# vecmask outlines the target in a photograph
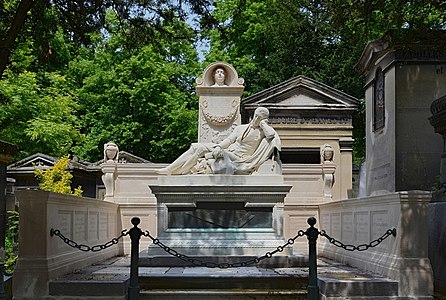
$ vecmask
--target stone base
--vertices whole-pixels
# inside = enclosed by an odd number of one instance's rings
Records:
[[[158,185],[150,185],[152,192],[156,195],[158,206],[158,237],[161,242],[182,254],[200,256],[229,256],[233,255],[244,256],[261,256],[276,249],[286,243],[283,237],[283,201],[291,186],[283,185],[283,177],[279,175],[193,175],[189,176],[159,176]],[[163,250],[153,244],[149,249],[149,255],[164,255]],[[287,247],[282,254],[287,255],[292,255],[292,247]]]
[[[150,252],[153,248],[149,248],[149,253],[145,251],[140,252],[139,261],[139,267],[192,267],[200,265],[200,262],[203,262],[203,265],[213,266],[234,264],[239,265],[245,262],[252,262],[259,256],[251,256],[245,255],[241,256],[237,255],[229,255],[220,256],[222,255],[202,256],[193,255],[187,256],[193,260],[193,263],[187,259],[182,260],[166,253],[161,255],[154,255]],[[277,255],[277,254],[271,257],[263,259],[257,263],[250,263],[245,266],[246,267],[278,268],[308,267],[308,257],[303,255]]]
[[[250,256],[262,256],[277,249],[277,247],[282,246],[286,243],[284,240],[275,237],[271,234],[267,235],[264,234],[256,236],[248,234],[245,240],[238,238],[222,238],[218,239],[208,238],[197,239],[191,238],[187,239],[183,238],[176,239],[172,238],[164,239],[159,239],[163,244],[176,251],[185,255],[208,256],[217,256],[221,255],[226,256],[236,255],[241,256],[245,255]],[[167,253],[157,245],[149,245],[149,255],[163,255]],[[292,245],[284,248],[282,252],[275,255],[292,255]],[[263,235],[264,239],[259,238]],[[242,235],[242,233],[238,233],[238,235]],[[204,236],[209,237],[209,235]]]

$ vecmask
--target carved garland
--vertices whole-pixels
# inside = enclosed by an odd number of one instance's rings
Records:
[[[228,123],[233,121],[237,115],[237,113],[239,109],[239,105],[237,100],[233,100],[232,105],[233,109],[229,112],[229,114],[221,116],[215,116],[210,113],[207,109],[208,105],[208,103],[205,99],[200,106],[204,117],[207,122],[215,126],[223,126],[228,124]]]

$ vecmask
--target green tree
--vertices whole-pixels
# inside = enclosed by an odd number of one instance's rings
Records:
[[[83,191],[79,185],[73,192],[70,184],[71,184],[72,174],[67,170],[70,162],[69,155],[62,157],[55,163],[53,167],[45,170],[39,169],[37,166],[34,170],[35,177],[39,180],[39,186],[42,190],[65,194],[73,194],[77,196],[81,196]]]
[[[59,65],[65,53],[59,51],[57,44],[52,43],[54,35],[58,32],[69,38],[75,46],[71,50],[75,52],[80,46],[89,46],[93,43],[92,36],[104,29],[107,11],[113,10],[117,16],[119,23],[127,24],[129,21],[132,25],[132,31],[128,32],[137,45],[149,40],[155,40],[158,33],[163,31],[162,22],[178,19],[184,21],[190,18],[190,12],[196,17],[207,15],[208,0],[169,1],[164,0],[144,1],[124,0],[120,1],[106,0],[102,1],[90,0],[6,0],[0,2],[0,80],[12,61],[10,57],[21,43],[31,38],[36,57],[43,66]]]
[[[213,24],[204,28],[203,33],[210,41],[210,50],[206,58],[209,61],[224,60],[233,64],[241,76],[249,79],[246,83],[246,94],[251,94],[298,75],[305,75],[359,98],[363,98],[363,78],[355,72],[354,67],[367,42],[380,36],[389,30],[402,30],[407,28],[420,29],[440,29],[446,27],[446,2],[438,1],[346,0],[325,1],[315,0],[216,0],[212,16]],[[354,149],[356,162],[361,162],[365,150],[364,137],[364,111],[363,107],[354,117],[356,145]]]
[[[97,160],[102,156],[101,145],[110,140],[115,141],[122,149],[155,162],[172,160],[184,150],[197,135],[197,100],[193,90],[193,81],[199,70],[198,55],[193,46],[195,34],[184,22],[172,21],[162,25],[164,31],[169,31],[172,37],[167,38],[160,33],[155,43],[128,46],[132,37],[121,31],[117,29],[117,17],[110,11],[107,26],[109,34],[106,40],[100,38],[93,55],[87,49],[71,63],[68,72],[73,88],[79,97],[82,132],[85,136],[83,143],[74,148],[75,153],[80,157],[90,160]],[[127,30],[133,30],[130,23]]]
[[[73,144],[82,140],[79,128],[78,119],[76,113],[78,105],[74,96],[70,91],[64,76],[54,73],[48,73],[38,74],[26,71],[16,75],[8,70],[6,78],[0,81],[0,96],[6,104],[2,105],[0,111],[0,135],[5,139],[18,145],[20,149],[19,159],[39,151],[54,156],[60,156],[69,152]]]

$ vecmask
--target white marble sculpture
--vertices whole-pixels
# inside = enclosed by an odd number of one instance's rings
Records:
[[[321,155],[321,162],[325,163],[333,161],[334,151],[333,147],[331,145],[327,144],[326,144],[322,146],[320,151]]]
[[[321,162],[323,166],[324,193],[324,197],[327,198],[332,198],[332,190],[334,183],[335,179],[334,176],[335,168],[336,170],[335,165],[333,161],[334,153],[334,149],[331,145],[327,144],[326,144],[321,147],[320,153],[321,157]]]
[[[229,64],[222,62],[215,62],[206,67],[202,76],[196,79],[196,92],[199,97],[199,113],[198,142],[203,143],[218,143],[230,135],[236,126],[241,124],[240,105],[240,98],[243,92],[244,88],[243,84],[244,82],[243,78],[239,78],[235,69]]]
[[[190,174],[229,174],[244,175],[251,174],[274,153],[275,148],[280,151],[281,145],[280,138],[274,129],[268,125],[269,110],[263,107],[260,107],[255,110],[253,118],[250,123],[237,126],[229,136],[219,143],[195,143],[184,153],[171,164],[165,168],[159,170],[159,174],[173,175]]]
[[[105,162],[114,161],[118,161],[119,155],[119,149],[117,145],[113,142],[112,143],[111,141],[105,144],[104,145],[104,160]]]
[[[102,166],[103,175],[102,176],[102,180],[104,184],[106,190],[105,197],[112,197],[114,194],[114,184],[116,169],[116,163],[119,157],[119,148],[115,143],[110,141],[104,145],[104,163]]]

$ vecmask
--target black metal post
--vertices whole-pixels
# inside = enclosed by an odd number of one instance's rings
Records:
[[[308,239],[309,249],[309,280],[307,290],[308,294],[307,295],[307,300],[317,300],[319,296],[319,292],[317,274],[317,261],[316,244],[319,232],[314,226],[316,223],[316,218],[310,217],[306,222],[311,226],[307,229],[306,234]]]
[[[140,290],[138,280],[138,271],[139,249],[139,242],[140,238],[143,234],[142,230],[137,227],[140,223],[140,218],[136,217],[131,218],[131,223],[135,226],[129,230],[129,234],[131,241],[131,255],[130,278],[130,283],[128,289],[128,300],[139,300],[139,292]]]

